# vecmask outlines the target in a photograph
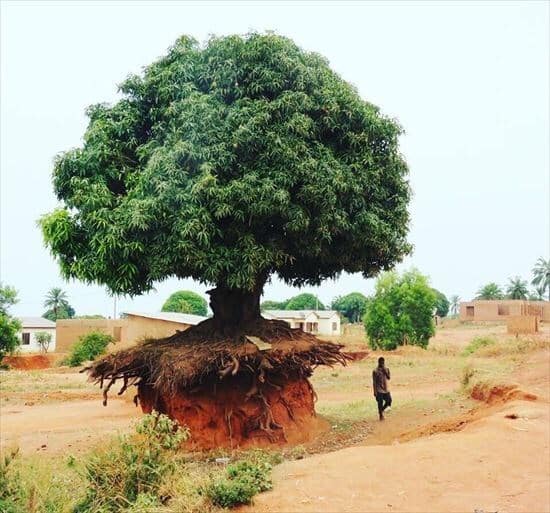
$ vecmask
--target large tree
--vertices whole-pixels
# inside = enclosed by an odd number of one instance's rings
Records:
[[[207,316],[207,302],[202,296],[192,291],[187,291],[177,291],[170,295],[163,305],[162,310],[164,312],[176,312],[193,314],[203,316]]]
[[[332,301],[331,308],[339,312],[346,317],[349,321],[353,323],[361,321],[365,313],[367,306],[368,298],[359,292],[354,292],[343,296],[339,296]]]
[[[290,285],[316,285],[345,271],[371,277],[400,261],[412,248],[406,240],[409,222],[407,168],[398,147],[399,125],[360,97],[356,89],[337,75],[320,55],[303,51],[286,37],[255,34],[212,38],[203,46],[188,36],[180,37],[166,55],[146,68],[142,76],[131,76],[119,86],[124,98],[113,105],[97,104],[88,109],[89,122],[83,146],[58,155],[53,172],[54,188],[62,206],[41,220],[45,240],[59,263],[63,276],[106,285],[113,293],[134,295],[149,291],[156,282],[170,277],[191,278],[215,286],[210,292],[214,331],[241,333],[245,325],[260,318],[259,298],[265,283],[273,273]]]
[[[541,256],[537,261],[532,271],[533,275],[532,284],[535,288],[538,296],[543,296],[546,290],[548,294],[548,299],[550,302],[550,259],[546,260]]]
[[[300,418],[314,419],[314,394],[308,379],[316,365],[342,363],[348,358],[338,344],[322,341],[279,320],[264,320],[260,313],[260,298],[265,284],[274,274],[291,286],[314,286],[345,271],[371,277],[400,261],[412,248],[406,240],[409,225],[407,167],[397,145],[401,128],[329,68],[325,58],[302,50],[289,39],[271,34],[212,38],[202,46],[189,37],[181,37],[164,57],[147,67],[141,76],[131,76],[119,87],[124,97],[114,105],[98,104],[87,109],[90,120],[82,147],[61,154],[54,163],[54,188],[62,206],[41,220],[45,240],[59,263],[63,276],[106,285],[113,293],[135,295],[150,291],[155,283],[170,277],[191,278],[214,286],[209,292],[213,317],[172,336],[105,356],[90,367],[91,376],[108,389],[118,379],[138,385],[138,395],[145,412],[155,408],[185,422],[206,445],[217,441],[216,428],[233,444],[258,433],[272,438]],[[190,415],[184,411],[217,413]]]

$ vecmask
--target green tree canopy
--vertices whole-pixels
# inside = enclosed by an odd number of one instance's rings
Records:
[[[357,322],[361,321],[366,311],[368,298],[359,292],[354,292],[343,296],[339,296],[332,301],[331,308],[339,312],[347,318],[351,322]]]
[[[54,322],[58,320],[66,319],[70,319],[75,317],[75,310],[71,305],[67,303],[67,304],[61,306],[57,308],[57,311],[52,308],[45,311],[41,316]]]
[[[19,346],[21,342],[19,338],[18,333],[21,327],[20,321],[9,314],[9,308],[18,302],[17,291],[12,287],[0,283],[0,363],[5,355],[14,352]]]
[[[434,288],[433,290],[436,296],[436,314],[440,317],[446,317],[449,311],[450,303],[446,296],[441,292]]]
[[[165,302],[162,308],[162,312],[173,312],[186,313],[204,316],[207,316],[207,302],[202,296],[192,291],[177,291],[169,296],[169,297]]]
[[[120,86],[122,97],[115,105],[97,104],[88,109],[89,122],[83,146],[58,155],[53,172],[54,188],[61,207],[40,219],[45,241],[59,263],[63,277],[106,285],[114,293],[135,295],[148,291],[159,281],[170,277],[189,278],[217,286],[211,293],[214,317],[240,320],[237,308],[259,317],[259,296],[268,277],[274,273],[291,286],[316,285],[345,271],[371,277],[391,267],[409,253],[411,246],[407,243],[409,190],[407,167],[398,148],[399,125],[360,97],[356,89],[331,70],[325,58],[302,50],[289,39],[277,35],[252,33],[245,36],[213,37],[202,46],[189,36],[180,37],[166,55],[147,67],[141,76],[130,76]],[[222,315],[222,305],[232,310]]]
[[[490,282],[479,289],[479,290],[475,299],[482,300],[496,300],[504,298],[504,294],[500,286],[494,282]]]
[[[403,344],[412,344],[426,348],[430,338],[435,332],[433,314],[436,303],[436,295],[428,283],[428,279],[416,270],[411,270],[400,276],[394,272],[385,273],[377,280],[375,294],[372,300],[368,304],[367,311],[364,318],[364,322],[369,343],[373,349],[379,349],[392,350]]]
[[[536,294],[539,298],[544,295],[547,290],[548,295],[548,299],[550,302],[550,260],[545,260],[544,258],[540,257],[537,261],[532,271],[533,275],[532,284],[535,288]]]
[[[506,290],[508,299],[527,299],[529,291],[528,290],[528,285],[526,280],[522,280],[518,275],[514,278],[510,278]]]
[[[325,308],[324,304],[322,303],[316,295],[309,293],[301,293],[291,298],[286,302],[286,306],[285,310],[324,310]]]
[[[270,310],[285,310],[288,302],[288,300],[284,301],[283,301],[264,300],[260,305],[261,311]]]

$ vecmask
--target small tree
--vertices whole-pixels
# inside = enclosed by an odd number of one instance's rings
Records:
[[[204,316],[207,316],[207,303],[205,299],[195,292],[189,291],[177,291],[170,296],[163,305],[162,310],[164,312],[171,312],[186,313]]]
[[[316,295],[309,293],[302,293],[291,298],[286,302],[286,306],[285,310],[323,310],[326,308]]]
[[[460,306],[460,300],[461,298],[457,295],[452,295],[450,299],[450,309],[453,316],[454,316],[458,315]]]
[[[514,278],[510,278],[508,283],[507,290],[507,295],[509,299],[519,299],[523,300],[527,299],[528,293],[528,285],[526,280],[522,280],[518,275]]]
[[[0,284],[0,363],[5,355],[12,353],[18,348],[21,342],[18,333],[21,328],[20,322],[9,314],[9,308],[18,302],[17,291],[12,287]]]
[[[359,292],[354,292],[347,295],[335,298],[332,302],[331,308],[339,312],[347,318],[352,323],[361,321],[366,311],[368,298]]]
[[[450,303],[446,296],[441,292],[436,289],[432,289],[436,297],[436,315],[440,317],[446,317],[449,311]]]
[[[545,260],[544,258],[540,257],[537,261],[532,271],[533,275],[532,284],[535,288],[536,292],[538,296],[543,296],[546,290],[548,293],[548,299],[550,302],[550,260]]]
[[[493,282],[490,282],[482,287],[478,290],[477,295],[475,299],[482,300],[498,300],[504,298],[504,294],[501,289],[499,285]]]
[[[39,332],[35,333],[35,338],[37,342],[40,347],[42,352],[47,353],[48,350],[52,339],[52,337],[51,333],[45,332]]]
[[[417,345],[423,348],[427,347],[430,337],[434,335],[435,331],[433,315],[436,304],[436,297],[434,291],[430,288],[427,278],[414,269],[400,276],[394,272],[385,273],[377,280],[375,295],[368,305],[364,321],[365,326],[370,345],[374,349],[394,350],[401,345],[408,344]]]

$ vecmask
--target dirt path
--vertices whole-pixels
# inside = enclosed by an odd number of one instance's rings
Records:
[[[133,419],[141,416],[141,410],[129,401],[121,399],[110,399],[107,407],[103,407],[98,397],[93,400],[68,401],[36,405],[3,406],[0,419],[1,447],[17,444],[24,455],[38,451],[55,453],[68,451],[75,452],[87,449],[102,438],[120,431],[127,431]]]
[[[388,445],[361,445],[286,463],[274,468],[274,490],[258,496],[252,507],[242,508],[243,512],[273,513],[278,512],[472,512],[546,512],[550,511],[550,356],[547,351],[539,351],[530,355],[511,378],[525,391],[534,392],[540,398],[536,401],[514,401],[486,406],[478,402],[478,409],[441,421],[434,421],[395,436],[410,419],[407,415],[400,416],[398,410],[368,436],[368,444],[375,442]],[[383,434],[386,430],[394,437],[392,444]]]
[[[481,510],[488,512],[500,511],[537,512],[550,510],[549,471],[550,466],[549,447],[549,403],[512,402],[501,411],[471,424],[461,432],[450,434],[440,434],[408,443],[388,446],[355,447],[279,465],[274,472],[274,490],[258,496],[253,506],[242,511],[267,512],[376,512],[386,511],[403,512],[459,512]],[[517,421],[506,418],[510,414],[519,415]]]

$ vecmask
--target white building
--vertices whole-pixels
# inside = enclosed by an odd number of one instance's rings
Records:
[[[19,349],[22,352],[34,353],[35,352],[41,352],[41,348],[36,339],[36,333],[41,332],[46,332],[51,334],[51,341],[47,352],[51,352],[55,351],[56,341],[56,323],[41,317],[17,317],[21,324],[21,329],[19,335],[21,342]]]
[[[327,310],[267,310],[262,312],[262,316],[267,319],[273,319],[282,320],[288,323],[291,328],[298,328],[308,333],[319,335],[324,335],[333,336],[340,335],[340,316],[337,311]]]

